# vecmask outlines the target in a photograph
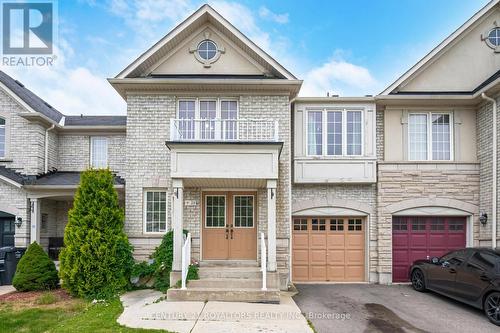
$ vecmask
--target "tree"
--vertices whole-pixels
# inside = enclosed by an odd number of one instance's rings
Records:
[[[97,170],[91,169],[82,173],[80,183],[75,196],[73,208],[69,212],[69,220],[65,229],[64,240],[65,245],[60,255],[60,275],[64,288],[74,295],[90,299],[100,299],[113,297],[129,285],[130,272],[133,265],[132,248],[124,231],[124,214],[118,203],[118,196],[114,188],[114,175],[108,170]]]
[[[54,263],[43,250],[41,246],[35,242],[30,245],[25,253],[21,258],[17,266],[13,281],[13,286],[19,291],[24,291],[47,290],[56,288],[59,283],[59,279],[56,268]]]

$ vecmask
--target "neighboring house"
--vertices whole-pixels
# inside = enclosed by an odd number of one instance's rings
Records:
[[[500,100],[500,2],[494,0],[382,93],[373,97],[296,97],[303,83],[206,4],[192,15],[109,82],[127,102],[127,117],[65,116],[8,76],[0,72],[0,201],[1,245],[25,246],[31,241],[40,241],[46,249],[59,246],[81,171],[89,167],[109,167],[116,175],[116,187],[125,208],[125,229],[139,259],[145,259],[154,250],[167,230],[174,230],[174,256],[172,282],[178,282],[182,259],[183,228],[192,234],[192,259],[201,260],[205,285],[214,286],[213,293],[231,289],[237,277],[254,277],[246,282],[248,288],[260,289],[258,263],[262,258],[261,233],[266,241],[268,282],[272,290],[285,289],[290,281],[398,282],[406,280],[409,265],[416,258],[439,255],[452,248],[475,245],[490,246],[498,237],[492,237],[493,226],[497,223],[493,176],[492,118],[494,103],[481,94]],[[172,294],[172,299],[185,297],[208,297],[193,284],[190,295]],[[271,301],[275,295],[254,295]],[[219,282],[226,272],[233,277]]]

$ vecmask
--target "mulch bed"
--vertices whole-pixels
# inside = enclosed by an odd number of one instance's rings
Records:
[[[15,291],[7,294],[0,295],[0,302],[11,302],[28,301],[26,302],[34,301],[44,293],[47,291],[39,291],[21,292]],[[72,298],[70,294],[65,290],[60,288],[52,291],[51,292],[57,296],[58,300],[68,300]]]

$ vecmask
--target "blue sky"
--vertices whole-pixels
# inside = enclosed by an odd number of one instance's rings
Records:
[[[489,0],[436,0],[280,1],[209,1],[210,4],[250,38],[301,79],[305,80],[301,95],[325,96],[327,91],[345,96],[358,96],[368,94],[377,94],[485,5]],[[1,67],[62,112],[68,114],[125,114],[126,105],[105,79],[114,76],[176,25],[205,2],[189,0],[82,0],[74,1],[58,0],[59,34],[57,49],[58,58],[53,68],[15,67]]]

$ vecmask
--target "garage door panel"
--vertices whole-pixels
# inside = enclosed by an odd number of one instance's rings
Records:
[[[402,250],[393,250],[393,260],[394,264],[392,265],[401,264],[406,264],[409,260],[409,251],[406,249]]]
[[[326,234],[311,234],[310,237],[310,247],[313,248],[326,248],[326,243],[327,245],[326,239],[327,241]]]
[[[327,243],[328,249],[334,249],[332,248],[339,249],[344,249],[345,247],[345,237],[343,233],[341,234],[329,234],[327,237]]]
[[[310,280],[317,281],[325,281],[327,278],[326,265],[317,266],[313,264],[313,265],[310,266]]]
[[[343,249],[341,250],[329,250],[328,253],[328,264],[331,265],[344,265],[345,263],[345,250]]]
[[[296,264],[300,265],[301,264],[307,264],[309,261],[309,250],[307,249],[297,249],[293,250],[293,263]]]
[[[346,280],[351,281],[359,281],[359,277],[364,275],[364,266],[362,265],[352,266],[350,265],[346,267]]]
[[[307,234],[294,234],[293,239],[294,248],[303,248],[307,249],[309,246],[309,235]]]
[[[343,265],[339,266],[331,265],[333,266],[328,266],[328,280],[336,282],[345,281],[345,266]]]
[[[322,264],[326,265],[326,253],[327,253],[326,249],[322,250],[318,250],[312,249],[310,251],[310,260],[311,264],[315,265],[316,264]]]
[[[393,219],[393,269],[393,282],[400,282],[408,281],[408,271],[413,261],[420,259],[424,259],[442,255],[451,250],[465,247],[466,243],[466,217],[445,217],[441,216],[417,217],[394,216]],[[408,242],[404,243],[407,236]]]
[[[349,265],[353,264],[358,265],[364,262],[364,251],[362,250],[346,250],[346,263]]]
[[[419,232],[418,234],[411,234],[409,238],[409,243],[411,247],[418,248],[418,247],[425,248],[427,247],[427,235],[424,233]]]
[[[429,236],[429,247],[440,246],[441,246],[444,244],[446,244],[446,234],[432,234],[432,232]]]
[[[294,265],[292,271],[293,277],[295,281],[308,281],[309,279],[309,265]]]
[[[394,233],[392,243],[393,241],[393,246],[396,247],[402,246],[405,247],[408,245],[409,241],[409,235],[407,234],[395,234]]]
[[[364,239],[363,234],[356,234],[348,233],[346,236],[346,247],[349,248],[360,248],[358,249],[364,248]]]
[[[365,281],[365,243],[363,218],[327,218],[323,217],[319,218],[312,217],[310,218],[294,218],[293,225],[293,248],[292,252],[294,256],[292,272],[294,281]],[[306,272],[304,259],[307,253],[308,259]]]

